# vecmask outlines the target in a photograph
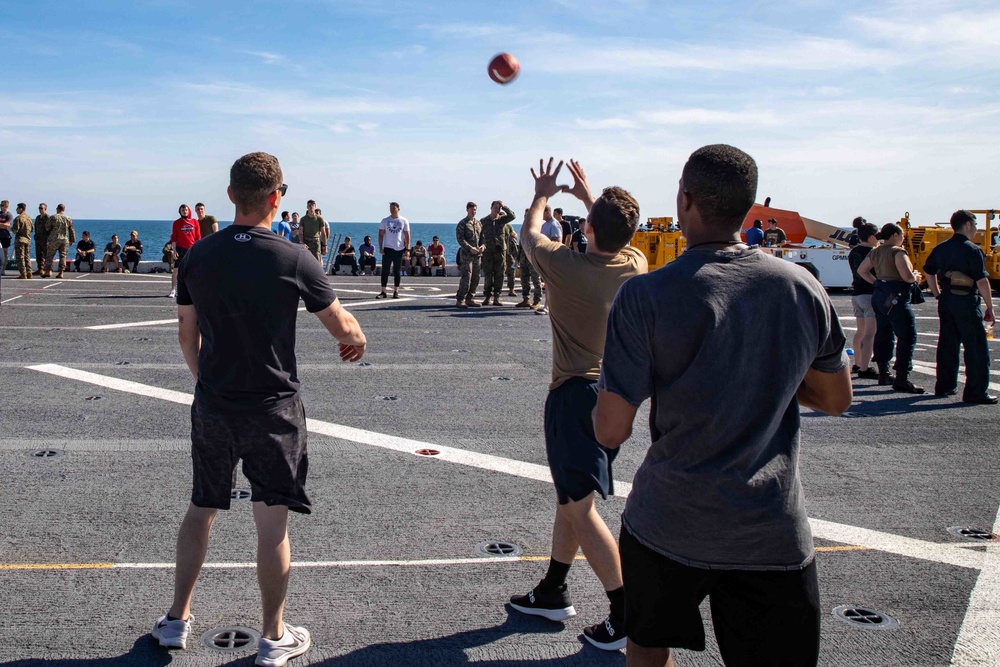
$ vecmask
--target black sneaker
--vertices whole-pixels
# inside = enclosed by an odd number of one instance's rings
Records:
[[[585,639],[597,648],[608,651],[617,651],[626,647],[627,639],[625,635],[623,623],[614,619],[610,615],[604,622],[588,627],[584,629],[584,635]]]
[[[512,596],[510,600],[511,607],[525,614],[540,616],[553,621],[561,621],[576,615],[576,612],[570,601],[566,585],[565,584],[550,592],[543,592],[539,585],[526,595]]]
[[[868,369],[858,371],[857,374],[858,379],[878,379],[878,372],[873,368],[869,367]]]

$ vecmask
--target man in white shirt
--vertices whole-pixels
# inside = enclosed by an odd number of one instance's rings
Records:
[[[541,234],[551,240],[562,243],[562,228],[559,222],[553,218],[551,206],[546,206],[543,213],[543,223],[541,229]]]
[[[387,298],[386,290],[391,263],[394,282],[394,288],[392,298],[399,298],[398,291],[400,280],[400,271],[404,249],[408,250],[410,246],[410,230],[408,220],[404,217],[399,216],[400,207],[398,203],[390,202],[390,216],[382,219],[379,227],[378,238],[379,250],[382,255],[381,274],[381,282],[382,292],[375,298]]]

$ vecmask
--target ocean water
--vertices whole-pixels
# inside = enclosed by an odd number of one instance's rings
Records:
[[[118,234],[121,245],[127,240],[132,229],[137,231],[145,247],[144,260],[158,261],[161,249],[169,239],[172,221],[131,220],[74,219],[74,225],[78,239],[85,230],[89,232],[99,250],[109,243],[112,234]],[[446,254],[453,255],[457,247],[455,236],[456,223],[411,223],[411,243],[421,240],[424,246],[430,245],[433,236],[438,235],[446,250]],[[377,238],[379,222],[331,222],[331,242],[342,241],[343,237],[350,236],[355,247],[360,246],[365,235],[372,236],[373,244],[377,246]],[[229,225],[231,221],[220,221],[220,228]]]

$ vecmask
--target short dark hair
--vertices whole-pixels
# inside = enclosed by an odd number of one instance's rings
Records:
[[[395,207],[397,208],[401,208],[399,204],[397,202],[393,201],[391,202],[390,203],[390,207],[396,206]]]
[[[493,206],[502,205],[500,200],[495,200],[491,202],[491,209]]]
[[[778,221],[774,218],[769,218],[768,221],[769,225],[770,224],[778,225]]]
[[[316,201],[311,199],[309,200],[307,200],[307,206],[311,204],[314,205],[316,204]]]
[[[557,213],[560,215],[563,215],[563,209],[561,208],[554,208],[553,211],[554,214]]]
[[[862,225],[866,224],[867,220],[862,216],[858,216],[853,219],[852,223],[852,227],[856,229],[860,229]]]
[[[975,223],[976,219],[976,215],[968,210],[958,210],[953,213],[950,220],[950,224],[953,230],[957,230],[969,222]]]
[[[595,243],[600,251],[617,253],[629,243],[638,226],[640,213],[638,203],[630,193],[619,187],[613,186],[605,189],[593,204],[589,213],[588,224],[593,228]]]
[[[283,176],[277,157],[263,152],[254,152],[242,156],[232,165],[230,173],[230,183],[233,199],[240,213],[246,215],[256,212],[264,212],[267,206],[268,199],[282,184]]]
[[[61,204],[58,204],[56,209],[58,214],[64,211],[65,211],[66,207],[64,204],[60,203]]]
[[[877,238],[881,240],[887,240],[892,236],[896,234],[902,234],[903,232],[902,228],[898,225],[894,223],[885,223],[877,235]]]
[[[857,227],[858,234],[860,241],[867,242],[872,237],[878,235],[879,231],[878,227],[874,224],[865,222]]]
[[[760,219],[755,219],[753,223],[753,227],[757,228],[761,228],[763,223]]]
[[[289,211],[286,210],[281,213],[282,220],[283,219],[287,217],[290,217],[290,215]]]
[[[22,211],[26,210],[26,204],[24,203],[18,203],[16,209],[17,210]]]
[[[466,206],[466,208],[472,207],[477,208],[478,208],[476,204],[476,203],[469,201]]]
[[[188,208],[190,213],[190,208],[185,204],[181,204],[178,208],[178,213],[183,216],[183,212],[182,212],[184,208]]]
[[[364,241],[369,242],[371,241],[371,236],[366,235],[364,238]]]
[[[82,235],[90,236],[90,232],[86,230],[85,229],[82,233]]]
[[[351,237],[346,235],[344,239],[346,243],[347,242],[351,240]]]
[[[750,155],[730,145],[716,144],[703,147],[693,152],[683,168],[682,177],[684,190],[693,201],[706,224],[736,230],[741,227],[755,200],[758,181],[757,165]]]
[[[201,202],[197,202],[199,203],[196,203],[195,208],[201,207],[205,207],[205,204]]]

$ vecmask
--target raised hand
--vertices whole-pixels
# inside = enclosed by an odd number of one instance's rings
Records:
[[[547,165],[545,165],[544,160],[540,158],[539,165],[539,171],[537,175],[533,167],[531,173],[535,181],[535,196],[550,198],[560,192],[565,190],[565,186],[560,186],[556,184],[556,179],[563,165],[563,161],[560,161],[553,171],[552,166],[555,158],[550,157]]]
[[[578,162],[571,159],[568,164],[568,168],[574,179],[574,183],[572,187],[563,186],[564,191],[574,196],[586,205],[588,210],[595,200],[588,184],[585,172]]]

